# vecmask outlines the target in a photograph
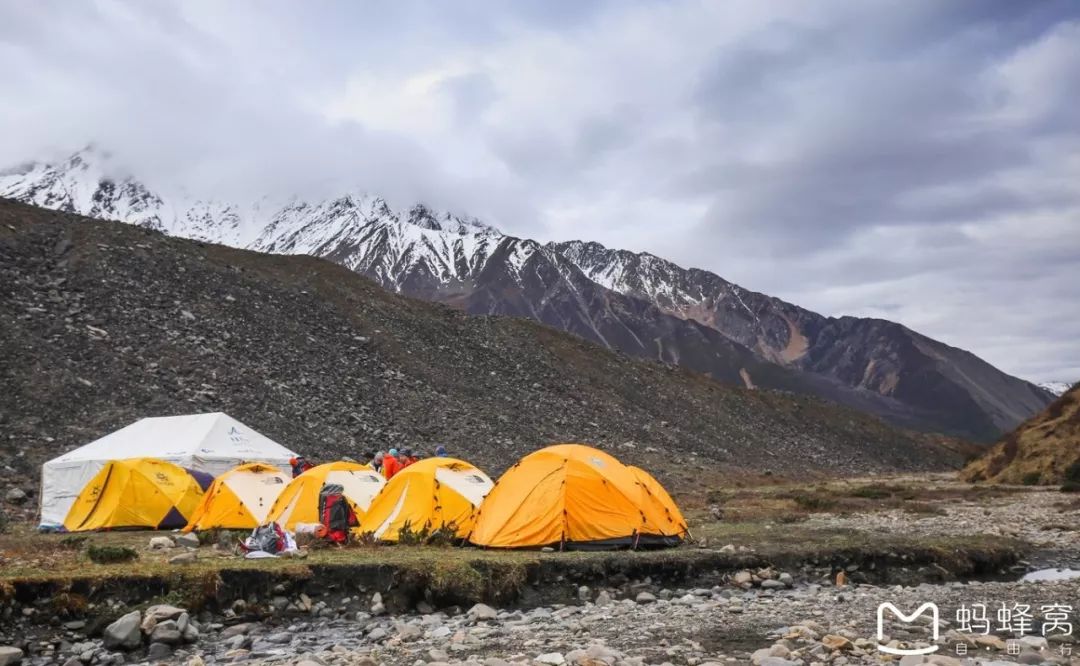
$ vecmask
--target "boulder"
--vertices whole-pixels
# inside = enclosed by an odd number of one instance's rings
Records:
[[[468,610],[467,614],[470,619],[474,621],[484,621],[497,619],[498,615],[497,611],[492,607],[482,603],[477,603]]]
[[[749,570],[743,570],[738,572],[733,576],[732,581],[734,584],[742,586],[751,584],[753,580],[753,576]]]
[[[192,532],[178,534],[174,538],[176,545],[188,548],[198,548],[200,544],[198,536]]]
[[[5,500],[10,503],[15,504],[22,504],[27,500],[28,496],[26,492],[21,489],[16,487],[11,487],[5,494]]]
[[[23,659],[23,652],[21,649],[11,646],[0,646],[0,666],[8,666],[17,664]]]
[[[181,564],[192,563],[197,560],[197,556],[195,552],[186,552],[169,558],[168,562],[171,564]]]
[[[132,611],[112,623],[105,628],[103,635],[104,646],[108,649],[125,649],[130,650],[140,647],[142,641],[141,624],[141,615],[139,611]]]
[[[637,595],[635,600],[639,604],[649,604],[653,603],[657,600],[656,596],[646,591],[642,591]]]
[[[547,666],[561,666],[566,663],[565,657],[561,653],[555,652],[538,655],[534,661],[540,664],[543,664]]]
[[[613,601],[612,597],[610,595],[606,590],[602,590],[597,596],[594,603],[598,606],[608,606],[612,605]]]

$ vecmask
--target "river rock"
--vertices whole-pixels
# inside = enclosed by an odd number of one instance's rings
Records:
[[[656,596],[646,591],[641,591],[643,592],[639,592],[635,599],[638,604],[649,604],[653,603],[657,600]]]
[[[498,615],[497,611],[490,606],[482,603],[477,603],[468,610],[467,615],[472,621],[487,621],[497,619]]]
[[[414,641],[422,637],[424,633],[420,627],[410,624],[403,624],[398,626],[398,637],[404,642]]]
[[[221,634],[221,639],[229,638],[240,635],[246,635],[253,629],[254,625],[251,623],[241,623],[225,628]]]
[[[103,641],[106,648],[111,649],[121,648],[130,650],[139,647],[142,639],[141,630],[141,615],[139,611],[132,611],[107,626],[103,634]]]
[[[561,666],[567,662],[563,654],[556,652],[540,654],[534,661],[540,664],[543,664],[547,666]]]
[[[0,666],[8,666],[19,663],[23,657],[23,652],[21,649],[11,646],[0,646]]]
[[[595,602],[596,606],[609,606],[613,604],[613,600],[610,594],[605,590],[601,590],[597,596]]]
[[[195,552],[186,552],[169,558],[168,562],[171,564],[181,564],[192,563],[197,560],[197,556]]]
[[[166,621],[177,620],[188,611],[184,609],[165,604],[152,605],[144,612],[141,626],[143,633],[150,634],[158,624]]]
[[[749,570],[743,570],[738,572],[733,576],[732,581],[737,585],[742,586],[752,584],[753,576]]]
[[[169,645],[176,645],[182,642],[183,638],[183,634],[176,626],[175,621],[170,620],[158,624],[154,629],[150,635],[150,642],[163,643]]]
[[[820,643],[830,650],[849,650],[853,648],[852,642],[847,638],[834,634],[829,634],[822,637]]]
[[[169,659],[172,655],[172,648],[167,644],[159,642],[150,643],[147,654],[147,658],[150,660],[162,660]]]
[[[21,504],[25,502],[28,496],[26,492],[17,487],[12,487],[5,493],[5,500],[10,503],[15,504]]]
[[[787,585],[779,580],[775,579],[763,579],[760,585],[762,589],[782,589],[787,587]]]

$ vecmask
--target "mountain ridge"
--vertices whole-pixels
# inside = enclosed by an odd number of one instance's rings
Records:
[[[0,177],[0,195],[41,206],[103,218],[114,218],[184,237],[275,253],[321,255],[400,293],[453,305],[473,314],[500,314],[529,317],[629,354],[679,363],[720,380],[749,387],[772,388],[813,394],[872,413],[899,425],[989,441],[1049,404],[1052,394],[1028,382],[1006,375],[968,352],[947,346],[888,320],[826,317],[767,295],[742,288],[707,270],[684,268],[651,254],[609,249],[596,242],[573,241],[541,243],[504,234],[475,219],[432,210],[420,204],[398,211],[378,196],[356,192],[312,203],[291,197],[285,203],[243,206],[198,200],[167,201],[130,176],[112,176],[92,147],[57,165],[35,164]]]
[[[525,318],[469,316],[457,309],[396,294],[334,262],[307,256],[273,255],[165,235],[158,231],[0,200],[0,327],[6,344],[0,363],[0,451],[9,465],[0,466],[0,483],[27,487],[44,460],[145,416],[222,411],[315,460],[328,460],[396,446],[431,452],[439,442],[495,475],[532,450],[557,441],[585,441],[664,475],[683,493],[731,478],[764,479],[764,475],[802,477],[958,468],[964,455],[926,436],[894,428],[865,414],[811,396],[736,389],[675,365],[634,358]]]

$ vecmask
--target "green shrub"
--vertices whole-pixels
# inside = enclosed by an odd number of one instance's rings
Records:
[[[89,546],[86,551],[87,555],[91,561],[97,564],[105,564],[123,562],[128,562],[138,558],[138,554],[133,548],[118,546]]]
[[[1041,479],[1041,473],[1036,471],[1037,472],[1031,472],[1025,473],[1021,479],[1021,484],[1027,486],[1031,486],[1038,485]]]
[[[89,538],[85,535],[71,535],[60,538],[59,545],[60,549],[77,551],[82,549]]]
[[[1080,458],[1067,467],[1064,473],[1063,484],[1061,488],[1062,492],[1080,492]]]

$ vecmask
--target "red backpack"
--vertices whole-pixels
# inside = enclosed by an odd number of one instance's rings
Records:
[[[326,538],[336,543],[345,543],[348,539],[350,529],[358,525],[358,519],[350,503],[343,493],[343,486],[336,484],[326,484],[320,492],[319,501],[319,509],[320,521],[324,529]]]

